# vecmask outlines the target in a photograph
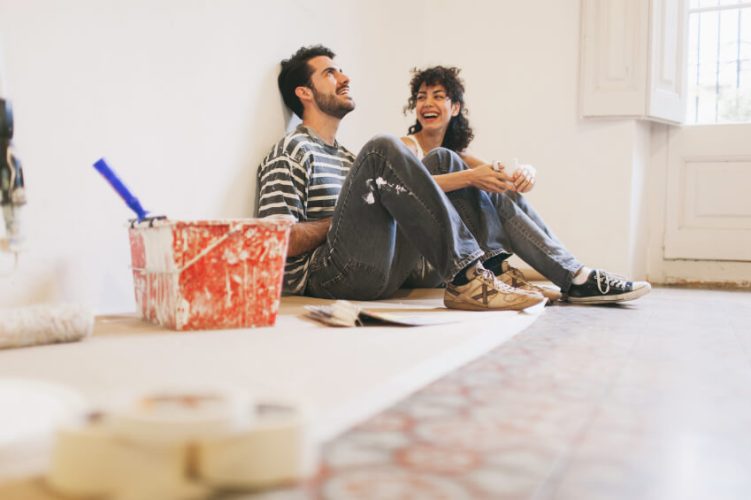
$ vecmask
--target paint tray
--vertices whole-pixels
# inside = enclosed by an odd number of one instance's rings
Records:
[[[279,306],[291,219],[273,218],[194,221],[149,220],[132,223],[129,232],[133,278],[137,306],[143,319],[176,330],[221,329],[272,326],[275,322]]]

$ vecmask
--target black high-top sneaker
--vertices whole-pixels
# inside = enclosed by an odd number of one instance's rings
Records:
[[[629,281],[622,277],[600,270],[595,269],[590,272],[586,282],[580,285],[573,285],[569,288],[566,300],[571,303],[582,304],[598,304],[628,301],[636,299],[651,291],[651,286],[648,282],[640,281]]]

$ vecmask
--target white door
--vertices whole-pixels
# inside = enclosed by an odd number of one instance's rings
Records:
[[[672,127],[669,135],[666,220],[664,255],[665,259],[688,259],[730,261],[751,261],[751,124],[731,124]]]
[[[751,6],[751,2],[742,0],[689,0],[688,59],[688,109],[686,126],[670,127],[667,142],[667,179],[664,242],[664,258],[674,274],[682,269],[680,262],[685,261],[685,270],[702,260],[704,267],[733,264],[743,275],[735,276],[731,273],[718,281],[750,282],[751,260],[751,122]]]

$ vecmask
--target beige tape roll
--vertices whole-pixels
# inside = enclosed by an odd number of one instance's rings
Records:
[[[116,442],[107,431],[98,426],[82,426],[59,429],[56,434],[53,449],[51,465],[47,480],[51,487],[63,495],[76,497],[81,496],[111,496],[114,492],[117,472],[114,459],[118,454]]]
[[[317,450],[307,436],[305,420],[301,412],[291,406],[271,404],[258,405],[257,415],[253,424],[248,430],[224,438],[204,440],[196,446],[196,469],[201,482],[215,487],[230,488],[261,488],[300,480],[312,475],[318,462]]]
[[[169,444],[186,443],[209,437],[218,437],[244,430],[252,421],[253,415],[251,398],[242,390],[212,388],[204,390],[196,390],[170,389],[137,396],[127,400],[111,413],[112,431],[119,436],[136,442]]]
[[[188,449],[187,445],[149,446],[115,437],[107,424],[92,424],[83,426],[66,428],[58,431],[53,451],[52,461],[47,480],[50,486],[59,493],[71,497],[101,497],[122,500],[145,500],[156,499],[175,500],[205,498],[207,490],[187,480],[188,458]]]

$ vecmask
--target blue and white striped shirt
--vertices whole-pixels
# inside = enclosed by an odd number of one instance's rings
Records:
[[[329,146],[309,128],[300,125],[276,144],[262,162],[258,169],[258,195],[257,212],[259,217],[274,215],[292,215],[299,222],[312,221],[332,216],[345,179],[356,157],[344,147],[335,142],[334,146]],[[311,259],[315,251],[288,258],[285,266],[284,289],[286,293],[300,294],[304,293]]]

